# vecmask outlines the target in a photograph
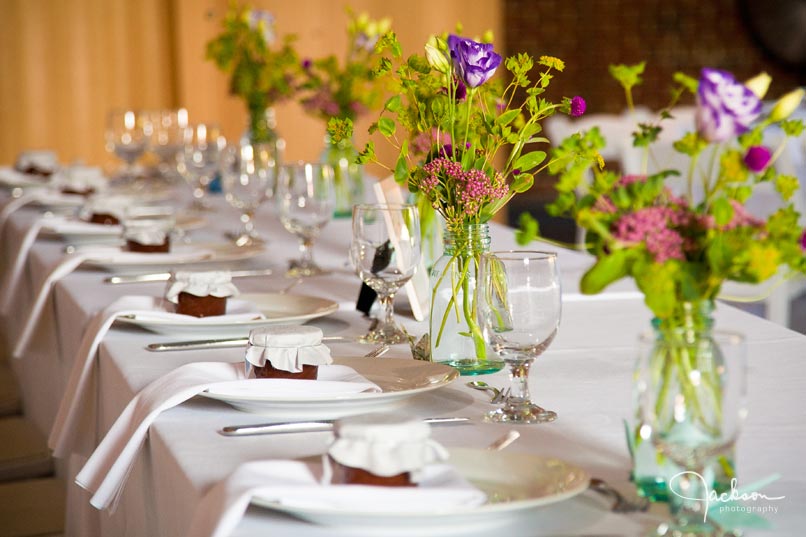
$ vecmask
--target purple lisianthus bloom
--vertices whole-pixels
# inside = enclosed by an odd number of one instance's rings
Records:
[[[580,96],[574,96],[570,101],[570,117],[580,117],[585,113],[586,109],[586,101]]]
[[[275,38],[273,27],[275,19],[272,13],[266,10],[252,9],[249,13],[249,24],[250,28],[258,28],[262,22],[263,26],[263,35],[264,41],[268,44],[272,44]]]
[[[764,170],[770,162],[772,155],[771,151],[766,146],[751,146],[747,151],[744,157],[744,162],[748,168],[754,173],[758,173]]]
[[[450,34],[447,42],[454,68],[461,79],[469,88],[475,88],[483,84],[494,74],[502,59],[500,55],[494,52],[492,44],[484,44]]]
[[[761,113],[762,104],[758,97],[742,83],[736,81],[730,73],[724,71],[706,68],[702,70],[698,87],[697,98],[696,124],[698,133],[708,142],[723,142],[747,131],[750,125]]]

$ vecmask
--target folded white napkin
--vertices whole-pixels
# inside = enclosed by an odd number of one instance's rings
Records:
[[[457,508],[473,508],[486,502],[486,494],[470,484],[450,466],[442,464],[431,465],[423,469],[423,479],[417,487],[384,487],[357,485],[321,485],[317,476],[318,469],[299,461],[277,460],[273,461],[255,461],[242,464],[231,476],[215,485],[207,492],[198,505],[186,537],[228,537],[239,521],[253,497],[258,497],[263,501],[276,502],[289,507],[316,509],[393,513],[401,514]]]
[[[23,187],[43,185],[44,186],[49,179],[39,176],[32,176],[15,169],[9,166],[0,166],[0,184],[10,187]]]
[[[71,374],[47,443],[56,457],[63,458],[78,450],[75,439],[91,437],[94,442],[94,431],[81,430],[79,422],[82,416],[86,414],[89,405],[88,400],[92,398],[87,385],[93,371],[97,349],[107,332],[118,317],[132,315],[139,318],[158,319],[180,319],[201,324],[208,322],[211,318],[197,318],[165,311],[165,302],[161,298],[148,296],[123,296],[96,314],[86,327],[72,367]],[[253,308],[242,306],[243,313],[233,313],[212,318],[220,322],[222,318],[235,321],[252,319],[261,315]]]
[[[113,237],[122,235],[122,225],[108,225],[89,222],[75,218],[55,217],[47,222],[45,229],[54,233],[78,235],[83,234],[96,236],[99,235],[107,235]]]
[[[254,378],[228,382],[221,382],[209,387],[208,392],[221,397],[252,397],[270,394],[272,398],[287,400],[309,400],[319,397],[328,398],[359,393],[380,393],[382,389],[359,374],[351,368],[343,365],[319,366],[317,380]]]
[[[0,312],[4,317],[9,313],[13,297],[15,292],[18,288],[19,281],[30,250],[34,243],[42,228],[50,218],[44,217],[33,222],[26,231],[16,250],[11,256],[9,264],[9,270],[5,273],[0,291]]]
[[[91,252],[87,259],[91,263],[112,265],[117,264],[132,264],[155,265],[181,263],[187,263],[204,260],[212,257],[213,253],[211,250],[191,245],[180,245],[173,251],[162,253],[154,253],[132,252],[123,250],[118,246],[79,246],[76,252],[80,254],[86,250]]]
[[[36,190],[26,193],[16,198],[11,199],[0,211],[0,233],[1,233],[9,217],[16,211],[29,204],[33,203],[39,199],[40,195],[39,190]]]
[[[234,380],[245,377],[242,363],[200,362],[181,366],[148,385],[129,403],[76,477],[76,483],[93,494],[90,504],[99,509],[114,508],[122,490],[129,472],[146,437],[149,427],[161,412],[178,405],[203,391],[216,382]]]

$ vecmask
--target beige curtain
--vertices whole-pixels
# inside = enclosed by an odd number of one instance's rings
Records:
[[[227,95],[227,79],[204,56],[205,43],[216,33],[229,0],[0,0],[0,163],[11,163],[20,150],[31,148],[54,148],[63,162],[80,160],[93,164],[113,165],[116,161],[104,151],[103,134],[106,112],[113,107],[160,108],[187,107],[191,121],[219,121],[228,137],[239,137],[246,125],[246,114],[241,102]],[[501,0],[400,0],[255,0],[251,5],[269,10],[276,16],[278,32],[298,34],[297,48],[303,57],[317,57],[332,53],[341,54],[346,48],[346,6],[375,18],[390,16],[406,53],[418,52],[430,34],[453,30],[460,21],[467,36],[477,36],[489,29],[495,32],[499,49],[503,47]],[[316,159],[322,149],[324,124],[305,115],[297,104],[289,101],[277,107],[278,128],[287,141],[288,159]],[[357,128],[357,143],[365,141],[367,118]]]

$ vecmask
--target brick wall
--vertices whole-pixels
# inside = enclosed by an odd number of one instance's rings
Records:
[[[657,109],[668,103],[670,82],[674,72],[681,71],[696,77],[703,66],[717,67],[733,72],[738,79],[745,79],[765,69],[774,79],[769,96],[776,97],[798,84],[804,84],[803,73],[776,62],[757,45],[742,17],[738,0],[504,0],[507,53],[524,51],[537,55],[546,54],[559,57],[566,62],[566,71],[553,80],[551,95],[555,98],[564,95],[581,95],[586,98],[591,112],[619,112],[624,106],[623,95],[608,73],[608,64],[648,62],[643,86],[635,91],[636,102]]]

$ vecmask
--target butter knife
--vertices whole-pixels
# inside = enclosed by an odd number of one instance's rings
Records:
[[[279,434],[309,432],[324,432],[333,430],[335,420],[319,420],[317,421],[287,422],[226,426],[219,430],[219,434],[226,436],[247,436],[269,434]],[[425,418],[422,422],[434,425],[462,424],[470,422],[470,418],[462,417],[440,417],[436,418]]]
[[[171,276],[171,272],[159,272],[155,273],[130,275],[117,275],[108,277],[104,279],[104,283],[113,284],[143,283],[148,282],[168,281]],[[260,269],[256,270],[249,270],[231,271],[230,273],[233,278],[238,277],[246,277],[271,275],[273,271],[270,269]]]
[[[249,338],[243,337],[238,338],[229,338],[202,340],[179,341],[162,343],[154,343],[146,345],[147,350],[154,352],[209,349],[244,347],[247,343]],[[323,336],[322,342],[355,341],[355,337],[343,336]]]

